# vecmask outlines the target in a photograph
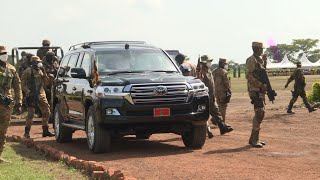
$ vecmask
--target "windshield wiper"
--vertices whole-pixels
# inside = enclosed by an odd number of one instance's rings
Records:
[[[156,70],[152,71],[147,71],[150,72],[161,72],[172,73],[176,72],[177,74],[177,71],[168,70],[170,71],[162,70]]]
[[[107,75],[111,75],[125,73],[140,73],[144,71],[133,71],[127,70],[125,71],[116,71],[107,73]]]

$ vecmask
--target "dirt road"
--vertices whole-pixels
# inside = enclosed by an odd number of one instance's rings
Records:
[[[235,130],[227,135],[220,136],[217,128],[213,129],[215,136],[213,139],[207,139],[206,143],[202,149],[198,150],[193,150],[185,148],[180,137],[173,134],[168,134],[152,135],[149,140],[136,140],[132,137],[125,138],[114,143],[111,153],[101,154],[92,154],[87,148],[85,136],[84,132],[76,132],[74,135],[74,142],[63,144],[57,144],[53,138],[41,138],[41,126],[36,126],[32,127],[32,136],[38,141],[49,144],[77,157],[82,159],[99,161],[103,163],[107,166],[122,169],[125,174],[142,179],[320,179],[320,110],[309,114],[306,108],[295,108],[296,115],[287,115],[285,109],[289,100],[291,95],[289,90],[279,90],[277,100],[275,104],[267,103],[266,117],[262,124],[261,139],[268,143],[264,148],[260,149],[251,148],[248,144],[248,140],[251,130],[251,123],[253,116],[252,107],[246,93],[240,91],[233,94],[232,100],[228,109],[227,122],[232,125]],[[23,126],[11,126],[8,133],[22,135],[23,133]],[[297,103],[299,106],[302,102],[300,98]]]

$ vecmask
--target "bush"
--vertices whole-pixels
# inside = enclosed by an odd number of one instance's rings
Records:
[[[317,83],[313,83],[312,88],[312,92],[307,94],[308,100],[312,102],[320,102],[320,82],[315,82]]]

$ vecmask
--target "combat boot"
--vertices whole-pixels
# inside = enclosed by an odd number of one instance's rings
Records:
[[[226,124],[222,121],[219,122],[217,122],[218,126],[220,130],[220,134],[222,135],[226,133],[228,133],[234,130],[233,129],[231,126],[226,126]]]
[[[254,130],[252,130],[251,135],[249,140],[249,144],[252,145],[253,143],[252,142],[254,138],[254,134],[255,134]],[[259,140],[259,141],[263,146],[266,145],[266,142],[262,141]]]
[[[212,134],[211,128],[208,121],[207,122],[207,130],[208,138],[210,139],[214,137],[213,132]]]
[[[292,114],[296,114],[292,111],[293,105],[292,103],[291,103],[289,103],[287,111],[287,113]]]
[[[26,126],[25,129],[24,138],[28,138],[26,139],[30,138],[30,131],[31,127]]]
[[[317,108],[311,107],[309,108],[308,109],[309,113],[310,113],[317,110]]]
[[[260,142],[259,137],[259,131],[255,130],[252,130],[251,137],[250,135],[249,143],[252,147],[257,148],[262,148],[263,146],[264,145]]]
[[[49,132],[48,127],[49,126],[42,126],[43,131],[42,136],[43,137],[51,137],[55,136],[53,133]]]

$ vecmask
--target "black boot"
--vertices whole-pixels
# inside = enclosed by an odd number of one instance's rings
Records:
[[[292,103],[291,103],[289,103],[287,111],[287,113],[292,114],[296,114],[292,111],[293,105]]]
[[[30,131],[31,127],[27,127],[26,125],[25,129],[24,138],[28,138],[26,139],[30,138]]]
[[[49,132],[48,127],[49,126],[42,126],[43,131],[42,136],[43,137],[51,137],[55,136],[53,133]]]
[[[217,123],[220,130],[220,134],[222,135],[229,132],[233,131],[233,128],[229,126],[228,126],[222,121],[221,121],[217,122]]]

